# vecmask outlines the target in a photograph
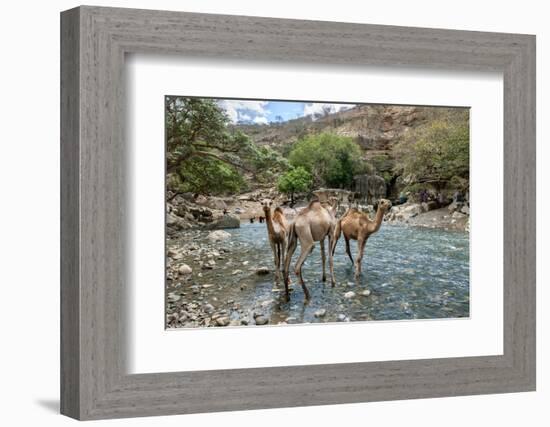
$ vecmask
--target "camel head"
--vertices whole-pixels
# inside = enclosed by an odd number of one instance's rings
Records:
[[[386,199],[380,199],[378,203],[378,209],[383,210],[381,211],[386,212],[391,208],[392,204],[390,200]]]
[[[262,208],[264,212],[266,212],[270,211],[273,204],[273,201],[270,199],[263,199],[261,203]]]

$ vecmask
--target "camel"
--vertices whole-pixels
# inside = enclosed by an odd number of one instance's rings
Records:
[[[343,233],[346,246],[346,251],[352,263],[355,264],[355,280],[361,275],[361,264],[365,245],[370,235],[377,232],[380,229],[384,215],[391,206],[391,202],[386,199],[380,199],[374,221],[370,219],[367,213],[361,212],[356,208],[349,208],[337,222],[334,232],[334,237],[331,248],[331,252],[334,256],[335,247],[342,232]],[[351,254],[349,241],[350,239],[357,240],[358,244],[358,254],[355,263]]]
[[[280,207],[276,207],[272,215],[271,210],[272,202],[270,199],[266,199],[261,202],[265,216],[265,220],[267,228],[269,242],[273,252],[276,275],[276,283],[279,283],[280,279],[280,273],[284,263],[285,256],[285,252],[287,245],[288,225],[282,210]]]
[[[297,241],[300,240],[301,251],[295,266],[295,273],[298,277],[304,293],[306,301],[310,299],[310,294],[304,282],[301,270],[303,263],[308,255],[312,252],[315,242],[320,242],[322,262],[322,280],[326,281],[325,267],[326,261],[324,240],[327,236],[329,240],[329,265],[330,269],[332,286],[335,285],[332,253],[330,250],[332,243],[336,224],[335,213],[335,209],[331,208],[326,208],[317,200],[313,200],[308,206],[298,213],[294,222],[290,227],[289,231],[287,253],[285,260],[284,273],[284,277],[286,296],[286,300],[289,301],[289,269],[292,257],[297,245]]]

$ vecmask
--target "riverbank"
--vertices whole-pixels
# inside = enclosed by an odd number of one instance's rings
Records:
[[[238,228],[242,222],[250,222],[251,218],[255,221],[264,216],[261,204],[262,199],[272,199],[275,206],[281,206],[287,219],[292,220],[300,209],[307,206],[308,200],[298,200],[295,206],[291,208],[287,205],[287,200],[272,188],[268,188],[232,197],[209,197],[201,195],[196,197],[190,194],[176,195],[167,202],[167,226],[168,234],[174,236],[183,230],[198,229],[223,229]],[[447,230],[469,231],[469,206],[464,203],[453,203],[444,207],[439,207],[434,201],[426,203],[414,203],[410,202],[392,207],[385,216],[384,221],[388,223]],[[372,204],[358,207],[373,216],[375,210]],[[345,203],[341,203],[338,210],[340,215],[351,205]]]
[[[447,206],[439,208],[433,201],[429,203],[408,203],[392,207],[385,217],[385,222],[392,224],[400,224],[418,227],[448,230],[454,230],[468,232],[470,224],[469,206],[465,204],[461,204],[453,203]]]

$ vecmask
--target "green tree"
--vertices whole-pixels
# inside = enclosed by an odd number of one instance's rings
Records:
[[[320,134],[307,136],[296,143],[289,155],[289,161],[292,166],[297,167],[302,167],[311,174],[316,185],[323,185],[331,187],[345,188],[349,188],[353,182],[354,175],[365,172],[366,165],[361,159],[362,155],[361,150],[358,144],[354,142],[352,138],[329,133],[322,133]]]
[[[169,189],[177,191],[188,191],[206,193],[218,193],[237,192],[246,185],[243,174],[248,173],[261,180],[273,173],[276,168],[285,168],[285,162],[270,149],[258,147],[249,137],[233,126],[229,126],[230,120],[214,99],[210,99],[167,96],[165,100],[166,160]]]
[[[416,129],[412,134],[396,145],[394,152],[396,156],[395,172],[404,176],[407,182],[416,188],[420,185],[428,185],[439,191],[446,187],[464,183],[469,181],[469,114],[466,112],[439,120],[433,121]]]
[[[312,177],[306,169],[302,167],[296,167],[291,169],[279,177],[277,185],[279,191],[290,196],[291,200],[291,206],[294,206],[294,197],[295,193],[309,190],[312,184]]]

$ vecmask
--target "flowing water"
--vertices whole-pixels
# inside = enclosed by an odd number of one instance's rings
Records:
[[[194,268],[192,283],[201,290],[192,294],[183,292],[184,297],[199,304],[212,303],[232,320],[245,318],[254,325],[254,313],[260,312],[272,324],[283,322],[291,323],[448,318],[469,317],[469,233],[383,224],[378,233],[372,235],[365,246],[362,275],[358,282],[354,281],[354,268],[346,254],[343,237],[339,240],[334,259],[336,286],[331,287],[327,261],[327,282],[321,282],[321,257],[318,243],[303,265],[302,273],[311,294],[310,303],[304,303],[304,295],[295,275],[291,273],[292,289],[290,302],[285,301],[283,284],[276,288],[273,271],[273,256],[267,238],[266,225],[245,223],[239,229],[225,230],[232,235],[228,240],[212,243],[206,239],[208,232],[194,232],[191,238],[197,245],[221,252],[212,270],[200,270],[201,256],[187,256],[182,260]],[[271,274],[259,275],[255,272],[259,266],[269,267]],[[291,272],[301,248],[298,244],[291,267]],[[351,252],[356,257],[356,242],[351,241]],[[169,245],[178,245],[178,241],[170,241]],[[182,291],[168,288],[169,293]],[[184,240],[188,244],[190,240],[188,235]]]

